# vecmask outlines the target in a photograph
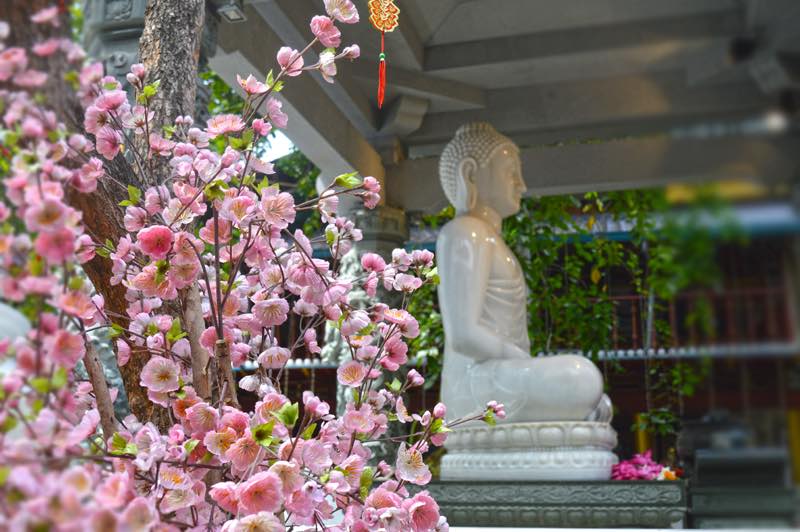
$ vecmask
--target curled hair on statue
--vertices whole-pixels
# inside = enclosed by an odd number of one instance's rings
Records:
[[[458,213],[464,213],[474,208],[477,201],[477,185],[475,181],[478,169],[487,163],[498,149],[508,147],[516,151],[518,150],[511,140],[497,131],[492,125],[484,122],[476,122],[461,126],[457,131],[454,137],[444,149],[440,158],[439,170],[441,186],[448,200],[455,208]]]

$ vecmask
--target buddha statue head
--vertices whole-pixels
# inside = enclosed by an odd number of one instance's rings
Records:
[[[521,196],[526,190],[521,171],[521,165],[518,147],[507,137],[499,133],[494,127],[487,123],[478,122],[464,125],[457,130],[455,136],[445,148],[440,159],[440,176],[441,184],[447,198],[455,207],[457,214],[466,214],[480,207],[487,207],[493,209],[502,219],[519,211]]]

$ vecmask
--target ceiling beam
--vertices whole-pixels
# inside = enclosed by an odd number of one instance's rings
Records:
[[[382,179],[384,175],[384,168],[380,156],[337,106],[333,104],[330,97],[310,75],[304,74],[296,78],[288,78],[285,90],[278,94],[290,119],[286,133],[296,145],[321,171],[323,180],[345,172],[356,171]],[[246,6],[245,11],[248,21],[236,24],[221,24],[219,28],[217,53],[210,59],[210,66],[232,87],[241,92],[236,80],[235,74],[265,76],[268,63],[272,63],[273,53],[284,43],[252,6]]]
[[[308,26],[312,17],[316,14],[313,3],[294,0],[268,0],[257,3],[253,6],[284,44],[300,50],[304,48],[313,36]],[[337,76],[336,83],[327,83],[317,71],[311,75],[322,89],[350,120],[363,136],[373,136],[379,127],[376,110],[356,85],[354,80],[348,76]],[[318,59],[317,52],[311,50],[304,56],[305,64],[315,64]],[[252,39],[253,35],[242,32],[239,36],[240,42]]]
[[[391,66],[388,72],[390,89],[397,89],[402,93],[425,98],[455,103],[466,109],[476,109],[485,106],[486,100],[486,94],[484,90],[465,83],[438,78],[409,70]],[[343,76],[350,74],[360,79],[374,80],[376,76],[376,69],[374,65],[364,61],[355,61],[339,65]]]
[[[716,12],[572,29],[546,31],[530,34],[431,46],[425,50],[425,72],[440,72],[517,61],[528,61],[543,58],[609,49],[629,48],[674,41],[736,35],[743,27],[743,17],[738,9]]]
[[[625,76],[607,79],[575,82],[563,82],[489,91],[487,95],[486,108],[478,110],[428,114],[419,130],[406,139],[408,145],[434,144],[448,141],[459,126],[471,121],[488,121],[505,134],[512,135],[545,131],[571,130],[624,123],[623,135],[637,135],[636,123],[676,116],[689,119],[694,115],[732,113],[750,110],[762,110],[774,100],[762,94],[753,83],[747,82],[718,86],[686,87],[684,72],[677,71],[641,76]],[[566,135],[560,140],[571,140]]]
[[[789,182],[796,177],[799,165],[796,155],[800,150],[800,139],[787,137],[777,138],[729,137],[705,140],[660,138],[635,139],[593,144],[577,144],[555,147],[528,148],[521,150],[522,168],[529,195],[540,196],[653,187],[675,182],[702,182],[737,179],[754,180],[771,183]],[[410,212],[434,213],[447,205],[438,177],[438,156],[404,161],[387,169],[387,197],[389,202]]]

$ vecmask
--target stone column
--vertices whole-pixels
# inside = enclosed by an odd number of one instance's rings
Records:
[[[372,210],[358,209],[348,215],[363,233],[363,239],[355,244],[350,252],[342,258],[341,272],[342,279],[355,278],[360,271],[360,256],[367,252],[374,252],[390,260],[392,250],[398,247],[403,247],[408,238],[408,231],[405,212],[403,210],[385,205],[380,205]],[[350,359],[350,351],[335,328],[326,325],[325,342],[321,352],[324,361],[338,364]],[[356,288],[351,292],[350,303],[356,308],[366,308],[373,302],[362,289]],[[346,402],[352,398],[349,388],[337,386],[337,412],[343,413]],[[384,295],[380,299],[389,303]]]
[[[90,57],[100,60],[104,63],[107,73],[116,77],[127,87],[125,77],[131,66],[139,60],[139,40],[144,28],[144,16],[147,0],[84,0],[84,45]],[[215,53],[218,19],[214,13],[207,13],[200,54],[199,68],[201,72],[207,68],[208,60]],[[207,108],[210,96],[210,90],[198,78],[197,89],[197,104],[194,117],[196,122],[203,123],[208,117]]]

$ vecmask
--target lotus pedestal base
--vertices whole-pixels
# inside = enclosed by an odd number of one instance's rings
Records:
[[[494,427],[480,426],[459,429],[449,435],[446,445],[447,452],[441,461],[441,479],[447,481],[477,480],[528,481],[601,481],[610,479],[611,467],[619,461],[612,451],[617,442],[616,432],[608,423],[592,422],[538,422],[501,424]]]

